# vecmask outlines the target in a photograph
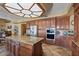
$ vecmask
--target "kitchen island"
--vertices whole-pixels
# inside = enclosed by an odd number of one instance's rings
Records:
[[[42,46],[43,38],[39,37],[25,36],[8,36],[10,37],[6,37],[6,46],[7,50],[11,53],[10,54],[17,56],[39,56],[43,54],[42,50]]]

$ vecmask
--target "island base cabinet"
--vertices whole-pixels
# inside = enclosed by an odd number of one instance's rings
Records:
[[[20,46],[19,55],[22,56],[31,56],[32,54],[32,46],[27,44],[21,43]]]
[[[32,55],[35,56],[42,56],[43,54],[42,46],[42,42],[38,42],[40,43],[34,45],[33,47],[33,51]]]
[[[6,50],[9,51],[10,55],[17,56],[19,56],[19,42],[17,42],[17,43],[11,40],[6,40]]]
[[[29,49],[24,47],[20,47],[20,54],[18,55],[23,56],[31,56],[32,55],[32,51]]]
[[[39,42],[33,45],[26,44],[22,43],[20,45],[20,49],[19,52],[20,50],[19,55],[22,56],[41,56],[43,54],[42,49],[42,45],[41,47],[42,43],[43,42]]]
[[[28,36],[24,36],[20,37],[13,36],[11,37],[7,37],[6,40],[7,38],[6,43],[6,49],[9,51],[12,56],[41,56],[43,54],[42,51],[42,46],[43,38],[33,37],[33,38]],[[22,39],[23,40],[20,39],[21,37]],[[12,38],[12,39],[11,40],[11,38]]]

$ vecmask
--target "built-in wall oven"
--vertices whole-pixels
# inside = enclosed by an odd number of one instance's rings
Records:
[[[55,39],[55,37],[56,29],[54,28],[47,28],[47,38],[50,39]]]

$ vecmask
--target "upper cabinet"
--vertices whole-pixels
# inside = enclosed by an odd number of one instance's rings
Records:
[[[39,24],[38,25],[38,29],[43,29],[43,30],[51,26],[50,22],[52,22],[50,20],[52,19],[48,18],[46,19],[44,19],[38,20]]]
[[[38,20],[38,29],[43,29],[44,26],[42,20]]]
[[[69,16],[63,16],[61,17],[56,17],[56,28],[59,29],[69,29],[70,23],[69,22],[70,20]]]
[[[50,21],[51,27],[54,27],[55,29],[55,23],[56,25],[55,21],[56,23],[55,18],[54,16],[53,19],[52,17]]]
[[[51,18],[47,18],[46,20],[45,18],[45,24],[46,28],[50,27],[51,26],[50,22]]]

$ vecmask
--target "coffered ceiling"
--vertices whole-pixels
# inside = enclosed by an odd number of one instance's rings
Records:
[[[49,16],[52,16],[53,17],[55,15],[56,17],[57,15],[61,15],[62,14],[63,15],[63,14],[66,14],[69,9],[70,8],[71,4],[68,3],[64,3],[62,4],[62,3],[0,3],[0,18],[7,19],[13,22],[28,21],[29,20],[37,19],[37,18],[44,18],[44,17],[49,17]],[[64,13],[62,14],[62,13]],[[27,6],[28,5],[28,6]],[[15,6],[15,7],[14,7]]]
[[[40,4],[38,3],[5,3],[4,6],[5,10],[6,9],[11,13],[18,16],[25,17],[37,17],[41,16],[44,12],[44,10]]]

